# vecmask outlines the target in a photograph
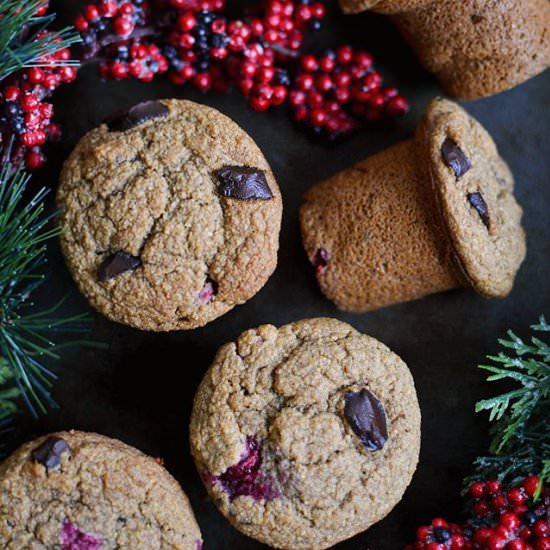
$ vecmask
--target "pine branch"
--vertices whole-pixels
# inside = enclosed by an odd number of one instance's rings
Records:
[[[39,9],[45,4],[44,0],[30,0],[23,2],[19,0],[0,0],[0,81],[6,78],[13,73],[26,67],[46,65],[47,61],[43,57],[51,55],[62,49],[81,41],[79,35],[69,27],[56,31],[44,33],[55,18],[53,14],[41,16],[36,15]],[[72,66],[78,63],[69,60],[64,63]]]
[[[537,473],[544,483],[550,480],[550,346],[539,338],[532,336],[529,342],[525,342],[511,331],[508,331],[508,339],[502,339],[498,342],[508,351],[487,357],[496,364],[479,366],[492,374],[486,380],[491,381],[507,380],[514,382],[518,387],[500,395],[476,403],[476,412],[488,411],[490,421],[494,422],[491,432],[490,456],[479,457],[474,464],[476,474],[465,480],[466,485],[475,479],[485,479],[495,477],[508,484],[512,484],[528,474]],[[542,315],[538,324],[530,326],[532,330],[538,332],[550,332],[550,326]]]
[[[31,299],[32,292],[43,282],[45,276],[36,272],[45,261],[45,242],[59,233],[59,229],[48,229],[49,216],[44,214],[44,199],[47,193],[43,188],[26,204],[23,195],[30,177],[20,169],[13,169],[10,164],[5,164],[0,171],[0,387],[0,421],[16,411],[16,398],[21,397],[34,415],[39,411],[45,412],[47,406],[55,406],[49,390],[56,375],[43,365],[43,357],[58,359],[57,351],[64,345],[57,344],[50,339],[51,333],[67,330],[80,330],[79,322],[85,319],[86,315],[79,315],[69,318],[58,318],[54,316],[62,302],[46,310],[36,311]]]

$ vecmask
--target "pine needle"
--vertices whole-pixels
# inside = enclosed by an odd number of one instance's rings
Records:
[[[5,164],[0,171],[0,423],[17,410],[17,401],[20,397],[34,415],[46,411],[46,407],[56,406],[49,391],[56,375],[43,364],[44,358],[58,358],[57,351],[66,344],[57,344],[51,339],[52,334],[65,330],[81,329],[81,321],[85,320],[85,314],[67,318],[54,317],[62,302],[44,310],[37,310],[30,300],[32,294],[45,278],[36,271],[45,261],[45,243],[60,232],[57,228],[48,228],[51,216],[44,214],[44,200],[47,193],[43,188],[27,203],[24,199],[24,192],[30,176],[20,169],[15,169],[9,164]]]
[[[30,0],[23,2],[19,0],[0,0],[0,81],[17,71],[27,67],[45,65],[44,57],[55,53],[80,41],[78,34],[71,28],[65,28],[59,31],[49,31],[43,35],[39,34],[50,26],[56,15],[35,16],[37,10],[44,4],[43,0]],[[58,64],[77,65],[76,61],[69,60]]]
[[[507,352],[501,352],[497,355],[488,357],[494,364],[479,366],[489,372],[488,381],[511,381],[518,387],[489,399],[483,400],[476,404],[476,412],[488,411],[490,421],[494,423],[491,432],[490,456],[479,457],[474,463],[475,474],[465,480],[466,485],[477,479],[496,478],[509,485],[530,474],[537,474],[542,482],[550,482],[550,346],[540,338],[533,336],[526,342],[509,330],[506,338],[498,341]],[[531,329],[536,332],[545,333],[550,332],[550,326],[542,315],[538,324],[532,325]]]

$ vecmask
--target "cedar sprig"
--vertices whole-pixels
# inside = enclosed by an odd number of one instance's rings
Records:
[[[79,330],[83,328],[80,323],[86,316],[80,315],[68,318],[55,317],[61,302],[46,310],[37,310],[32,300],[32,294],[44,280],[45,275],[37,270],[45,263],[46,242],[60,232],[57,228],[48,228],[52,215],[45,215],[44,199],[47,193],[45,189],[39,190],[30,201],[25,201],[24,194],[30,175],[6,162],[0,170],[0,421],[17,410],[16,398],[22,398],[31,412],[35,415],[40,411],[45,413],[46,405],[55,406],[49,390],[56,375],[43,364],[44,358],[58,358],[57,351],[67,344],[56,344],[51,338],[52,333],[68,330]]]
[[[44,0],[30,0],[22,2],[21,0],[0,0],[0,82],[13,73],[27,67],[43,65],[48,62],[44,58],[81,40],[78,34],[70,27],[64,28],[58,31],[50,31],[49,27],[55,19],[55,14],[37,16],[37,12],[45,4]],[[63,64],[74,65],[78,62],[67,60]],[[58,60],[56,64],[61,64]]]
[[[542,482],[550,482],[550,345],[534,335],[527,342],[509,330],[506,338],[498,341],[505,350],[488,357],[494,364],[480,365],[480,368],[491,373],[487,381],[511,381],[516,387],[502,394],[480,401],[476,405],[476,412],[488,411],[490,421],[494,423],[491,432],[490,456],[481,456],[474,462],[475,474],[466,480],[467,484],[476,479],[497,478],[506,484],[512,484],[529,474],[537,474]],[[535,332],[545,333],[550,332],[550,326],[542,315],[538,324],[532,325],[531,329]]]

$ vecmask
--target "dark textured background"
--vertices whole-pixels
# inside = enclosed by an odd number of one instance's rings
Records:
[[[524,208],[529,251],[511,296],[504,301],[489,301],[468,290],[460,290],[358,316],[337,311],[319,292],[300,244],[297,217],[302,195],[313,183],[411,134],[428,100],[440,92],[431,76],[422,70],[387,20],[378,16],[367,14],[351,17],[334,16],[315,45],[336,45],[346,41],[370,49],[389,83],[397,84],[412,101],[412,112],[401,121],[363,132],[333,149],[312,142],[295,128],[283,110],[259,115],[246,107],[242,98],[235,93],[224,96],[202,95],[188,88],[174,87],[164,80],[148,85],[132,82],[100,83],[91,67],[82,71],[76,84],[62,89],[55,96],[56,114],[64,129],[64,140],[50,148],[50,162],[40,181],[55,188],[61,163],[79,138],[111,112],[148,98],[186,97],[212,105],[236,120],[253,136],[268,157],[282,189],[285,207],[278,269],[257,297],[200,330],[167,334],[144,333],[110,322],[95,313],[91,338],[109,344],[105,350],[80,349],[67,351],[55,366],[60,378],[53,391],[61,407],[36,421],[23,415],[18,421],[14,444],[51,430],[74,428],[95,431],[120,439],[152,455],[164,457],[167,468],[178,479],[190,497],[208,549],[260,549],[262,545],[237,533],[221,516],[206,497],[189,454],[187,427],[193,393],[219,346],[246,329],[264,323],[281,324],[309,316],[334,316],[385,342],[407,362],[414,375],[423,414],[422,452],[419,468],[403,500],[384,521],[337,548],[361,550],[396,550],[413,537],[416,526],[434,516],[458,517],[461,505],[458,494],[462,477],[468,473],[473,458],[487,449],[486,419],[473,413],[475,401],[494,392],[476,365],[497,348],[496,339],[510,327],[521,333],[544,312],[550,314],[549,259],[550,156],[548,146],[550,74],[543,75],[512,91],[465,106],[489,129],[516,176],[518,198]],[[49,285],[38,301],[43,306],[70,291],[67,311],[78,312],[89,309],[70,279],[56,244],[50,246]],[[83,1],[59,0],[53,5],[68,22]],[[242,2],[230,2],[232,9]]]

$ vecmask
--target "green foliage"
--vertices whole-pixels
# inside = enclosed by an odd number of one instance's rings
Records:
[[[33,66],[39,66],[44,63],[41,59],[44,55],[50,55],[79,41],[78,35],[70,28],[66,28],[59,31],[50,31],[42,36],[38,34],[50,27],[55,17],[53,14],[42,16],[35,15],[40,7],[44,4],[44,0],[0,0],[0,80],[23,68]],[[75,64],[75,61],[69,61],[65,64]]]
[[[510,381],[517,387],[495,397],[477,402],[476,412],[488,411],[490,420],[494,423],[491,432],[490,456],[479,457],[474,464],[477,473],[466,481],[495,477],[508,484],[532,473],[538,474],[544,482],[550,482],[550,345],[534,335],[526,342],[509,330],[506,338],[498,341],[506,349],[497,355],[488,357],[495,364],[479,366],[492,374],[486,380],[491,381]],[[533,331],[543,333],[550,332],[550,326],[542,315],[539,323],[530,327]]]
[[[44,279],[44,275],[37,273],[37,269],[45,262],[46,241],[59,233],[57,229],[48,229],[51,216],[44,215],[44,198],[47,190],[41,189],[28,203],[24,199],[24,192],[30,177],[20,169],[14,169],[7,163],[0,171],[0,389],[0,420],[16,411],[15,399],[20,396],[34,415],[46,409],[44,404],[54,405],[49,390],[55,375],[43,365],[43,358],[58,358],[57,351],[65,344],[59,345],[50,339],[51,333],[79,329],[77,322],[83,320],[85,316],[78,316],[66,319],[53,317],[61,303],[49,309],[37,311],[31,299],[32,294]]]

